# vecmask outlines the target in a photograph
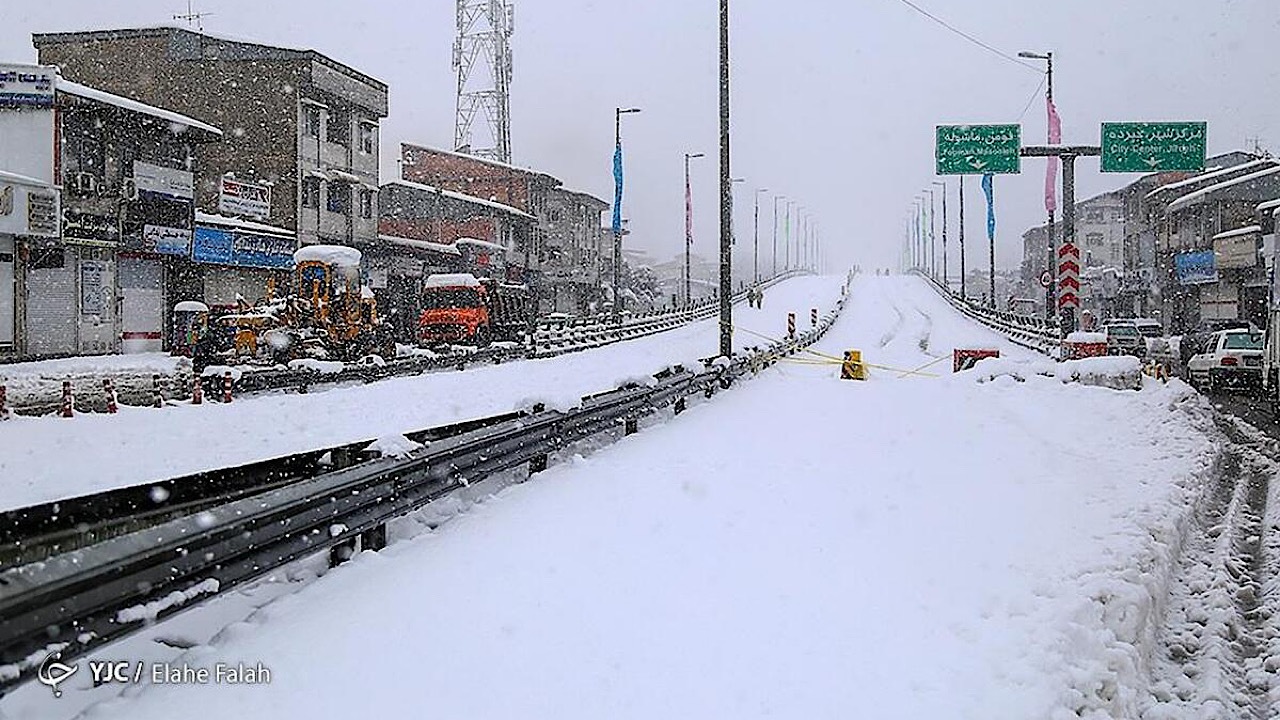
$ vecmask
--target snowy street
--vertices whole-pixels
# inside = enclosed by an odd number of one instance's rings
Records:
[[[175,620],[189,626],[208,614],[196,646],[170,661],[202,667],[259,663],[270,670],[270,685],[154,685],[90,690],[88,677],[76,677],[63,688],[95,701],[86,718],[172,718],[175,708],[196,708],[207,717],[482,717],[487,718],[830,717],[1019,719],[1033,717],[1192,718],[1212,701],[1229,716],[1251,702],[1260,714],[1275,673],[1242,686],[1213,642],[1178,658],[1204,681],[1192,689],[1169,687],[1168,635],[1199,606],[1167,612],[1185,577],[1214,604],[1226,579],[1188,571],[1185,561],[1202,559],[1199,514],[1218,499],[1240,514],[1223,459],[1242,456],[1259,478],[1263,508],[1274,463],[1238,448],[1246,431],[1226,429],[1205,400],[1178,381],[1119,391],[1045,376],[1054,365],[960,316],[917,277],[857,278],[844,314],[816,350],[831,355],[858,348],[873,367],[867,382],[839,381],[835,367],[785,362],[709,403],[507,489],[434,531],[423,531],[271,599],[241,603],[254,589],[239,590]],[[0,717],[26,717],[57,708],[47,689],[31,682],[0,706]],[[1000,348],[1002,358],[952,376],[949,353],[956,347]],[[379,412],[404,424],[418,399],[398,387]],[[831,298],[838,281],[790,282],[786,289]],[[336,391],[305,398],[312,404],[397,383]],[[244,619],[217,610],[240,602]],[[1241,686],[1259,694],[1236,706]],[[1253,665],[1277,652],[1258,646]],[[920,375],[902,374],[940,359]]]

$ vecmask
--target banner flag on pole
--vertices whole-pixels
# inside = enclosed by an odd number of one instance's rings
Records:
[[[1046,174],[1044,194],[1046,212],[1053,214],[1057,208],[1056,184],[1058,168],[1060,160],[1057,156],[1050,156],[1048,160]],[[1048,144],[1056,145],[1061,143],[1061,122],[1055,106],[1051,99],[1046,98],[1046,102],[1048,121]]]
[[[989,240],[994,240],[996,225],[996,219],[993,201],[993,174],[984,174],[981,181],[982,189],[986,197],[987,209],[987,231]]]
[[[621,209],[623,197],[623,161],[622,146],[620,142],[616,146],[613,161],[613,171],[615,182],[615,198],[613,206],[612,223],[612,232],[616,235],[621,233],[622,219]]]

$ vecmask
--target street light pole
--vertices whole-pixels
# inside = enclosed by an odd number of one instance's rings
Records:
[[[966,275],[965,250],[965,225],[964,214],[965,206],[964,183],[964,175],[961,175],[959,181],[959,252],[960,274],[960,294],[962,301],[967,301],[965,273]]]
[[[616,107],[615,112],[615,156],[617,160],[616,177],[615,217],[618,221],[613,223],[613,231],[614,239],[612,276],[613,288],[612,319],[615,323],[620,322],[621,302],[620,286],[621,256],[621,223],[622,177],[621,173],[622,147],[620,128],[621,114],[640,113],[640,108],[626,108]]]
[[[685,191],[686,219],[685,217],[686,241],[684,271],[684,299],[686,307],[691,303],[691,257],[692,233],[692,208],[690,174],[690,159],[704,157],[704,153],[684,153]]]
[[[719,355],[728,359],[733,353],[731,241],[732,229],[732,188],[730,164],[730,65],[729,42],[730,27],[729,0],[720,0],[720,57],[719,68],[720,170],[721,210],[720,225],[720,331]]]
[[[941,188],[942,200],[942,256],[941,277],[943,286],[950,294],[950,288],[947,270],[948,265],[947,256],[948,235],[947,204],[947,186],[945,182],[933,181],[933,185]]]
[[[769,188],[757,188],[754,195],[753,226],[753,282],[757,284],[760,280],[758,264],[758,242],[759,198],[761,192],[767,192]]]
[[[932,188],[923,190],[928,196],[927,218],[928,244],[928,273],[936,282],[937,276],[936,239],[935,227],[936,223],[935,198]]]
[[[1056,296],[1057,274],[1055,226],[1054,219],[1054,211],[1050,205],[1047,209],[1047,261],[1049,276],[1051,280],[1050,285],[1046,290],[1046,319],[1052,320],[1056,312]],[[1046,61],[1047,84],[1046,95],[1048,106],[1053,107],[1053,52],[1041,53],[1024,51],[1017,53],[1019,57]],[[1054,143],[1052,127],[1047,125],[1046,141],[1050,144]],[[1053,157],[1049,157],[1046,162],[1053,163],[1058,161]],[[1064,216],[1067,211],[1064,204]]]
[[[771,273],[773,277],[777,277],[777,243],[778,237],[777,233],[778,225],[778,200],[786,200],[785,196],[775,195],[773,202],[772,250],[771,253]]]

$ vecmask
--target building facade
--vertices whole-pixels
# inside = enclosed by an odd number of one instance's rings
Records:
[[[226,130],[220,141],[200,147],[196,165],[195,202],[201,212],[257,223],[270,229],[263,237],[274,238],[277,229],[294,233],[295,245],[314,243],[369,245],[377,242],[377,194],[379,182],[379,123],[389,110],[386,84],[317,52],[230,40],[178,28],[146,28],[34,35],[33,41],[42,63],[58,64],[66,76],[142,102],[161,104]],[[196,260],[198,275],[191,283],[190,295],[218,302],[232,284],[246,297],[263,294],[272,274],[247,271],[238,266]]]
[[[10,173],[36,181],[24,183],[28,215],[25,230],[13,239],[14,313],[12,352],[33,356],[162,350],[168,301],[180,295],[189,270],[194,228],[194,171],[197,146],[220,139],[221,131],[196,119],[60,78],[54,68],[28,66],[27,71],[48,79],[26,104],[11,97],[0,101],[0,152]],[[55,221],[31,223],[53,212]]]

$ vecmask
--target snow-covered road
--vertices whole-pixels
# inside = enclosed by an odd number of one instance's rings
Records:
[[[1153,653],[1151,627],[1182,534],[1216,453],[1212,409],[1181,382],[1121,392],[1036,375],[1044,361],[960,317],[917,278],[859,277],[845,313],[819,348],[830,355],[855,347],[875,366],[867,383],[838,381],[833,367],[784,363],[706,404],[584,459],[576,458],[498,496],[451,523],[357,560],[269,603],[177,660],[197,667],[260,662],[272,673],[270,685],[139,685],[93,707],[86,717],[144,720],[194,712],[210,718],[413,717],[476,718],[1004,718],[1138,717],[1147,704],[1142,677]],[[948,374],[953,347],[1000,347],[1000,373]],[[43,687],[22,687],[8,712],[36,711],[55,702]],[[935,377],[897,373],[934,362]],[[87,692],[86,677],[65,686]]]
[[[79,415],[73,419],[16,417],[0,426],[0,511],[122,486],[133,485],[340,444],[390,435],[510,411],[536,397],[555,405],[575,402],[584,395],[610,389],[620,380],[649,375],[673,363],[692,361],[717,354],[718,322],[712,319],[644,338],[554,358],[472,368],[460,373],[439,373],[391,379],[364,386],[334,388],[303,395],[279,394],[240,399],[227,406],[215,403],[158,409],[121,407],[119,415]],[[742,328],[778,337],[784,333],[787,312],[795,312],[805,323],[811,306],[825,311],[835,304],[843,278],[800,277],[769,289],[762,310],[738,304],[735,320]],[[740,332],[739,347],[758,344],[759,338]]]

